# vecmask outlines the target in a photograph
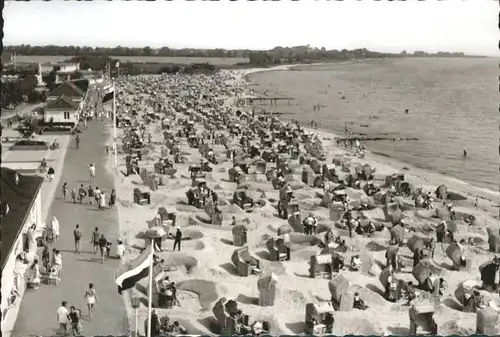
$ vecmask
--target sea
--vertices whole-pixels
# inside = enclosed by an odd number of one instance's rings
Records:
[[[365,146],[370,152],[452,177],[478,187],[499,191],[499,158],[500,153],[499,140],[499,61],[492,58],[400,58],[356,61],[299,67],[286,71],[263,72],[252,74],[253,89],[258,93],[265,93],[270,96],[294,98],[290,103],[282,101],[271,107],[268,103],[261,106],[268,111],[280,112],[283,119],[294,119],[303,123],[317,122],[318,127],[330,130],[339,135],[345,135],[346,126],[349,132],[362,133],[368,137],[415,138],[419,140],[397,141],[387,140],[366,142]],[[314,105],[320,105],[319,111],[314,111]],[[463,150],[468,153],[464,159]]]

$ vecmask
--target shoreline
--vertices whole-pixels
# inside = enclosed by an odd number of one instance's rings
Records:
[[[436,184],[440,185],[444,180],[455,187],[454,190],[461,192],[473,197],[478,197],[482,199],[487,199],[488,201],[500,203],[500,191],[496,191],[488,188],[474,185],[472,183],[434,171],[417,167],[413,164],[402,161],[397,158],[372,153],[368,147],[366,150],[367,158],[379,164],[401,168],[405,167],[410,169],[405,172],[410,176],[414,175],[418,178],[426,181],[428,185]],[[325,65],[325,63],[320,63],[316,64],[304,64],[280,66],[267,68],[256,68],[243,71],[243,78],[253,74],[276,71],[289,71],[295,67],[303,67]],[[313,133],[317,130],[330,133],[332,137],[344,138],[344,135],[339,134],[332,130],[324,128],[313,129],[306,126],[304,127]],[[284,118],[280,116],[279,119],[290,120],[293,118]],[[496,211],[497,216],[500,216],[500,209]],[[439,180],[441,183],[435,183]],[[342,62],[345,63],[352,63],[350,62]]]

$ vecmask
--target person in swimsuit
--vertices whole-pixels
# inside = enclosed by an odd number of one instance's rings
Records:
[[[84,298],[87,305],[89,314],[89,318],[92,318],[93,313],[95,310],[95,305],[97,301],[97,296],[93,283],[90,283],[88,288],[85,293]]]

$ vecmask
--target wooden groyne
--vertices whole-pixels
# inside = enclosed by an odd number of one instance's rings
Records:
[[[283,115],[294,115],[297,113],[293,112],[259,112],[254,115],[274,115],[278,116]]]
[[[256,103],[267,104],[267,103],[271,105],[276,104],[280,101],[287,101],[288,105],[291,105],[291,103],[294,99],[295,98],[287,97],[277,97],[259,96],[256,96],[252,97],[247,97],[245,102],[251,104]]]
[[[382,137],[380,136],[376,137],[356,136],[351,136],[349,137],[339,137],[335,139],[338,141],[356,141],[356,140],[364,142],[371,141],[418,141],[419,139],[415,137]]]

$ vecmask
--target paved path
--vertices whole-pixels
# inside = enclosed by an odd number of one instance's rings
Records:
[[[128,322],[123,300],[117,292],[117,287],[114,281],[116,269],[120,263],[116,260],[110,260],[101,265],[99,257],[93,254],[90,239],[94,227],[98,226],[101,232],[114,244],[112,252],[116,246],[118,231],[117,213],[115,209],[97,210],[95,205],[74,205],[63,201],[60,194],[63,182],[68,182],[70,188],[77,187],[83,183],[87,188],[90,183],[88,167],[91,162],[95,164],[97,173],[96,184],[109,195],[113,184],[113,178],[105,169],[106,154],[103,145],[108,139],[109,132],[103,122],[94,121],[89,124],[89,128],[81,134],[80,150],[76,150],[72,139],[66,155],[63,172],[57,188],[55,198],[48,213],[49,217],[55,215],[60,222],[61,234],[58,242],[52,245],[63,253],[62,283],[58,286],[42,284],[38,290],[27,290],[24,295],[17,320],[11,336],[15,337],[40,336],[55,336],[58,326],[55,313],[62,300],[81,309],[84,315],[83,326],[85,336],[126,334],[128,330]],[[94,283],[100,300],[92,321],[88,322],[83,296],[89,282]],[[82,241],[82,253],[78,255],[74,253],[73,230],[78,222],[84,233]]]

